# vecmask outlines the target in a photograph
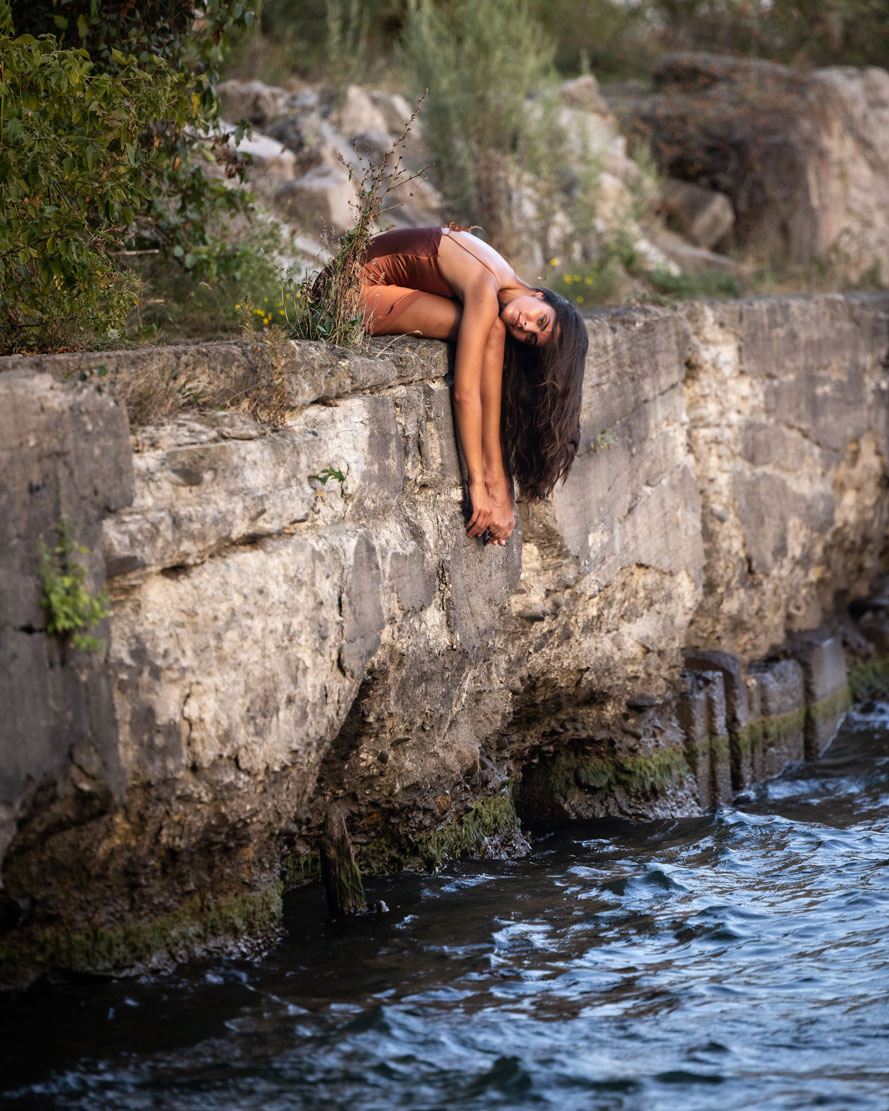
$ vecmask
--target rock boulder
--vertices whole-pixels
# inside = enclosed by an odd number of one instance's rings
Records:
[[[836,266],[854,280],[871,270],[889,278],[889,156],[885,141],[889,120],[889,73],[875,68],[837,67],[806,73],[771,63],[703,54],[685,54],[668,57],[655,73],[660,87],[655,95],[632,99],[624,104],[625,121],[633,136],[650,144],[662,173],[726,195],[735,213],[734,243],[753,256],[804,263],[817,259]]]

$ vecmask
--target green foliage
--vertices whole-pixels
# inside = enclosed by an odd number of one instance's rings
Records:
[[[136,302],[138,282],[124,267],[125,247],[160,249],[200,280],[229,263],[209,235],[210,219],[248,210],[248,195],[205,177],[200,161],[219,155],[233,176],[246,170],[212,129],[216,111],[215,85],[224,27],[251,20],[250,4],[206,0],[196,6],[171,1],[109,8],[95,0],[46,0],[14,9],[0,0],[0,331],[0,351],[51,350],[82,345],[93,337],[122,331],[127,310]]]
[[[406,0],[301,0],[298,5],[289,0],[264,0],[260,7],[255,31],[237,36],[227,68],[230,75],[248,79],[260,79],[273,84],[281,84],[296,74],[306,79],[340,87],[351,80],[364,85],[386,79],[391,73],[392,42],[400,30]]]
[[[531,146],[528,135],[531,124],[526,104],[527,95],[545,83],[550,73],[552,52],[548,36],[534,19],[526,0],[505,4],[500,0],[457,0],[445,7],[428,0],[413,0],[402,39],[402,56],[418,87],[429,90],[424,113],[424,138],[432,154],[447,207],[458,220],[480,220],[488,239],[507,256],[516,252],[516,216],[515,191],[523,170],[537,168],[522,165],[518,152]]]
[[[733,274],[720,271],[708,271],[698,274],[679,273],[675,275],[664,269],[650,272],[647,276],[648,281],[662,301],[685,300],[703,298],[734,298],[742,296],[743,291],[739,279]]]
[[[199,254],[200,264],[187,270],[174,255],[158,251],[126,258],[128,263],[141,282],[142,298],[128,318],[128,330],[140,339],[160,341],[237,336],[243,333],[246,319],[250,331],[261,331],[275,324],[283,326],[298,308],[290,288],[282,288],[280,259],[286,246],[277,224],[263,224],[257,219],[244,222],[234,238],[224,216],[215,216],[208,221],[206,228],[208,244]]]
[[[317,474],[310,474],[308,479],[316,481],[325,486],[330,479],[334,479],[341,484],[346,481],[346,474],[340,469],[329,466],[324,468]]]
[[[569,75],[589,70],[601,80],[618,77],[647,75],[658,44],[658,24],[653,9],[655,4],[639,2],[628,3],[624,0],[533,0],[533,11],[556,43],[555,60],[560,71]]]
[[[534,0],[534,11],[557,42],[556,61],[561,71],[569,74],[588,65],[600,79],[646,77],[661,54],[682,48],[763,58],[798,65],[889,65],[889,42],[886,0],[630,0]]]
[[[742,281],[734,274],[721,271],[707,271],[697,274],[682,272],[675,274],[666,269],[646,270],[626,229],[604,238],[594,259],[561,271],[549,283],[554,290],[584,309],[612,303],[616,292],[620,292],[622,279],[630,278],[635,284],[633,301],[660,304],[670,304],[676,301],[704,298],[730,298],[744,296]]]
[[[114,74],[122,63],[120,56],[134,56],[140,65],[159,58],[174,72],[190,75],[203,117],[210,119],[216,115],[215,86],[224,54],[226,36],[233,31],[252,27],[255,19],[255,4],[250,0],[146,0],[140,3],[121,2],[109,3],[102,0],[32,0],[27,4],[16,4],[12,23],[18,35],[54,35],[60,49],[86,49],[98,70]]]
[[[680,47],[740,54],[794,64],[823,65],[837,64],[886,66],[889,62],[889,37],[886,32],[888,15],[885,0],[651,0],[649,7],[663,25],[663,43],[668,48]]]
[[[555,46],[555,64],[567,76],[590,70],[602,81],[648,77],[660,56],[675,49],[707,50],[763,58],[794,64],[822,65],[841,64],[889,66],[886,0],[528,0],[530,10]],[[295,73],[311,80],[385,81],[393,69],[392,45],[410,19],[411,0],[322,0],[264,0],[255,37],[241,36],[234,68],[236,75],[280,84]],[[437,0],[435,6],[440,12],[452,5]],[[509,15],[514,6],[503,2],[502,9]]]
[[[0,276],[0,350],[44,349],[77,342],[81,331],[102,333],[121,324],[136,295],[133,282],[115,269],[110,252],[121,247],[141,202],[147,204],[156,151],[143,152],[139,143],[140,121],[164,110],[185,121],[183,86],[160,60],[140,68],[134,60],[115,78],[96,73],[85,50],[57,50],[54,41],[26,37],[0,39],[0,254],[4,261]]]
[[[87,632],[109,614],[107,594],[104,588],[94,593],[87,584],[87,567],[74,556],[88,553],[88,549],[74,541],[70,534],[70,523],[62,516],[57,524],[58,542],[51,550],[42,541],[40,546],[42,590],[41,603],[47,614],[47,633],[68,639],[75,649],[86,652],[101,652],[105,645]]]
[[[557,274],[549,284],[554,291],[574,302],[581,308],[588,308],[606,303],[617,286],[620,279],[620,270],[614,257],[608,250],[602,250],[595,260],[574,266],[570,270]]]
[[[366,70],[368,11],[359,0],[326,0],[326,49],[328,69],[328,78],[334,86],[343,87],[349,79],[361,80]]]

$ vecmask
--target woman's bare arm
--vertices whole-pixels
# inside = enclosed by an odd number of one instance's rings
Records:
[[[505,540],[510,535],[513,525],[513,510],[503,466],[500,437],[500,408],[505,329],[500,319],[496,291],[484,275],[465,289],[463,307],[457,340],[454,386],[454,406],[457,429],[468,472],[473,512],[467,527],[468,536],[480,536],[489,528],[494,540]]]
[[[488,528],[491,539],[502,544],[507,540],[513,531],[515,518],[512,486],[506,476],[502,455],[501,428],[501,405],[505,339],[506,329],[499,315],[489,333],[483,360],[481,384],[482,426],[482,449],[486,490],[492,502],[493,512]]]

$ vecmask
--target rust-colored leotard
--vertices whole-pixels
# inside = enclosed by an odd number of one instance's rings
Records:
[[[440,274],[437,258],[441,237],[448,229],[440,227],[402,229],[381,234],[371,241],[363,268],[362,283],[364,287],[373,287],[372,305],[365,304],[365,327],[373,334],[378,334],[381,328],[390,329],[393,322],[419,295],[429,293],[448,298],[453,298],[453,292]]]

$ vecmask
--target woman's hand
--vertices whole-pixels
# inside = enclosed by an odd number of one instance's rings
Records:
[[[471,538],[480,537],[489,528],[494,512],[494,508],[486,485],[483,481],[471,482],[469,486],[470,497],[472,505],[472,513],[469,521],[466,526],[467,535]]]
[[[492,507],[492,515],[488,526],[489,536],[488,543],[496,543],[503,547],[513,531],[515,523],[515,511],[513,494],[511,485],[504,476],[498,480],[485,484]]]

